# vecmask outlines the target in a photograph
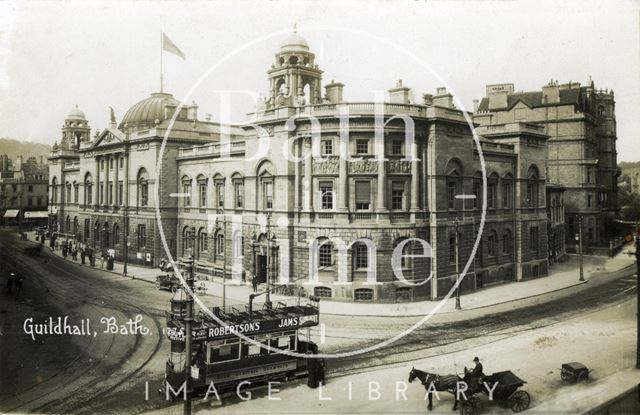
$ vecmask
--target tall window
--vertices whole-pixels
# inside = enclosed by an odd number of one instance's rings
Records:
[[[202,179],[198,181],[199,193],[199,197],[200,207],[202,208],[206,208],[207,204],[207,184],[206,179]]]
[[[235,207],[238,208],[243,208],[244,204],[244,186],[242,182],[237,182],[234,184],[235,202]]]
[[[118,199],[117,203],[120,205],[123,205],[124,195],[124,190],[123,181],[119,181],[118,184]]]
[[[487,202],[488,208],[496,208],[497,204],[497,186],[498,180],[497,176],[492,176],[488,177],[487,190]]]
[[[496,254],[496,242],[497,237],[495,231],[491,231],[487,239],[487,254],[490,256],[495,256]]]
[[[403,153],[403,144],[402,140],[399,140],[397,139],[392,141],[392,155],[402,155]]]
[[[218,232],[217,236],[216,237],[216,254],[219,255],[223,255],[225,242],[224,235],[222,232]]]
[[[370,182],[366,181],[355,181],[355,198],[356,210],[369,210],[371,205],[371,186]]]
[[[92,176],[88,175],[85,179],[85,188],[84,201],[86,205],[91,205],[92,203],[92,195],[93,197],[92,190],[92,184],[91,177]]]
[[[333,209],[333,182],[329,181],[322,181],[319,183],[321,198],[321,209],[325,210],[329,210]]]
[[[73,185],[74,189],[74,203],[78,203],[79,197],[79,185],[78,183],[74,183]]]
[[[330,267],[332,264],[332,244],[326,240],[319,248],[319,267]]]
[[[137,182],[138,184],[138,206],[148,206],[148,179],[149,181],[148,175],[145,169],[141,168],[138,174]]]
[[[476,209],[482,204],[482,179],[477,177],[477,173],[475,178],[474,176],[473,183],[473,194],[475,197],[473,200],[473,208]]]
[[[531,227],[530,230],[530,250],[536,252],[538,251],[539,236],[539,232],[538,227]]]
[[[504,208],[510,208],[512,204],[513,193],[513,189],[512,182],[510,178],[503,178],[502,185],[502,202]]]
[[[120,243],[120,239],[119,241],[120,236],[119,229],[119,225],[117,224],[114,225],[113,234],[113,241],[114,245],[119,245]]]
[[[401,210],[404,208],[405,192],[405,183],[402,181],[393,181],[391,188],[391,206],[392,210]]]
[[[356,153],[359,154],[368,154],[369,152],[369,140],[367,139],[357,139],[356,142]]]
[[[84,242],[88,242],[90,237],[90,219],[85,219],[84,222]]]
[[[146,246],[146,225],[140,224],[139,226],[138,224],[137,237],[137,243],[138,249],[145,248]]]
[[[217,204],[219,208],[224,208],[224,201],[225,203],[224,196],[224,183],[222,182],[217,182],[216,185],[216,194]]]
[[[51,195],[52,193],[51,199],[53,203],[57,203],[58,199],[58,192],[57,179],[54,177],[51,183]]]
[[[325,139],[327,140],[322,140],[322,154],[325,156],[332,155],[333,153],[333,141],[329,139]]]
[[[354,269],[361,269],[368,268],[368,248],[366,244],[362,242],[355,243],[353,248],[354,258]]]
[[[200,253],[206,253],[208,249],[208,234],[203,230],[205,229],[201,229],[199,232],[198,237],[198,258],[200,258]]]
[[[265,181],[267,182],[263,182],[263,205],[265,209],[272,209],[273,207],[273,182],[269,181]]]
[[[527,193],[526,191],[527,199],[527,205],[530,207],[538,207],[538,196],[539,192],[538,183],[538,179],[539,175],[535,166],[530,166],[527,176]]]
[[[66,186],[66,202],[71,202],[71,183],[70,185],[67,181]]]
[[[104,204],[104,183],[102,182],[100,182],[99,187],[99,204]]]
[[[189,179],[183,178],[182,185],[182,189],[184,205],[186,207],[190,207],[191,205],[191,180]]]
[[[109,205],[113,204],[113,183],[111,182],[109,182],[108,195],[108,203]]]
[[[455,263],[456,251],[456,240],[455,235],[451,235],[449,239],[449,262],[451,263]]]
[[[511,230],[507,229],[504,234],[503,237],[503,249],[502,249],[504,254],[508,254],[511,253],[512,249],[512,239]]]

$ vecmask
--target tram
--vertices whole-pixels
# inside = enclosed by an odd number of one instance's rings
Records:
[[[219,394],[234,391],[242,381],[254,386],[271,381],[283,381],[313,375],[315,384],[310,379],[309,386],[316,387],[324,366],[324,360],[311,357],[319,352],[317,345],[310,340],[310,328],[319,324],[319,298],[297,299],[291,304],[280,302],[274,304],[266,303],[253,309],[252,301],[242,310],[230,307],[224,311],[215,306],[211,311],[225,324],[220,324],[201,311],[192,324],[192,362],[191,371],[193,394],[201,394],[208,390],[212,383]],[[166,364],[165,387],[177,392],[185,383],[185,335],[183,290],[178,290],[172,301],[172,310],[167,316],[167,335],[171,342],[171,352]],[[310,356],[306,357],[295,357],[279,351],[289,351]],[[249,342],[240,337],[238,332],[253,341]],[[270,350],[260,345],[267,345],[276,350]]]

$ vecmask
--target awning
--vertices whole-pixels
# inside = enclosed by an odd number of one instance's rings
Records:
[[[46,211],[28,211],[24,213],[25,220],[26,219],[47,219],[48,217],[48,212]]]
[[[9,209],[5,212],[4,217],[5,218],[15,218],[17,217],[19,213],[19,209]]]

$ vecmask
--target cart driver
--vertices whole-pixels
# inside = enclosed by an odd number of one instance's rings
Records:
[[[479,360],[478,356],[474,357],[473,362],[475,363],[475,367],[473,369],[471,373],[471,376],[475,378],[480,378],[480,379],[484,378],[483,367]]]

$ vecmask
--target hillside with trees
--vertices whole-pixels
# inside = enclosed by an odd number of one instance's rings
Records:
[[[44,144],[25,141],[21,141],[9,138],[0,138],[0,154],[5,154],[15,162],[17,156],[22,155],[26,161],[27,157],[35,156],[38,161],[42,155],[45,161],[51,150],[51,146]]]

